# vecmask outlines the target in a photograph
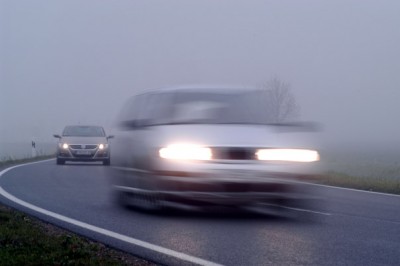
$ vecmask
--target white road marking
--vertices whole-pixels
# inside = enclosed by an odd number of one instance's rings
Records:
[[[31,204],[19,199],[12,195],[7,192],[0,186],[0,194],[6,198],[20,205],[30,209],[34,211],[54,218],[62,221],[97,233],[116,239],[120,240],[127,243],[135,245],[154,251],[185,261],[200,265],[215,266],[219,266],[219,264],[179,252],[156,245],[143,241],[124,235],[105,229],[92,225],[67,217],[41,208]],[[36,162],[19,165],[8,168],[0,172],[0,179],[7,172],[15,168],[33,164],[41,163],[45,161]]]

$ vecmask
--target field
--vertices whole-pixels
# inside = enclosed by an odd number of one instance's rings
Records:
[[[344,145],[340,149],[336,148],[325,149],[321,153],[321,160],[323,167],[323,174],[318,182],[326,184],[359,189],[391,193],[400,194],[400,149],[397,145],[389,146],[390,145],[377,147],[369,145],[361,145],[353,146],[347,145],[345,149]]]
[[[31,142],[25,141],[27,142],[0,142],[0,161],[6,161],[20,159],[24,159],[28,158],[33,157],[32,150]],[[56,150],[56,142],[53,143],[49,142],[36,142],[35,152],[37,156],[41,156],[50,154],[54,154]]]

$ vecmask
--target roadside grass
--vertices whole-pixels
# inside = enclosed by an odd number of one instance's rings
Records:
[[[55,158],[55,155],[53,154],[49,154],[51,155],[42,155],[35,157],[28,157],[20,159],[15,159],[11,157],[6,157],[1,159],[0,162],[0,168],[6,168],[10,166],[21,164],[43,160],[48,159]]]
[[[333,171],[329,171],[324,174],[319,176],[315,182],[326,185],[357,189],[378,192],[394,194],[400,194],[400,178],[390,178],[383,175],[378,177],[372,176],[358,176],[341,173]]]
[[[350,144],[347,146],[341,146],[333,147],[324,150],[323,155],[322,166],[324,173],[315,182],[329,185],[356,189],[393,194],[400,194],[400,159],[400,150],[397,144],[373,146],[369,145],[354,145]]]
[[[152,265],[145,261],[134,257],[128,254],[111,249],[102,244],[88,240],[66,231],[28,216],[22,213],[0,205],[0,265]]]

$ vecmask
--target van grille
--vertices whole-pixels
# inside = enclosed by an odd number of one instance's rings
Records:
[[[213,159],[226,160],[255,160],[256,158],[256,149],[254,148],[250,148],[234,147],[232,148],[213,148]]]

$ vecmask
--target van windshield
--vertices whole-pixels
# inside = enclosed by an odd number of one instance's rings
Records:
[[[138,126],[146,126],[172,124],[276,124],[277,119],[275,107],[268,99],[268,95],[263,90],[219,91],[199,91],[191,90],[189,91],[165,92],[139,95],[131,99],[124,108],[120,116],[121,126],[125,127]]]
[[[272,121],[268,116],[268,112],[266,107],[266,103],[263,99],[263,95],[261,91],[250,91],[252,92],[232,93],[222,93],[182,92],[176,94],[170,116],[170,123],[197,123],[220,124],[262,124],[271,123]]]

